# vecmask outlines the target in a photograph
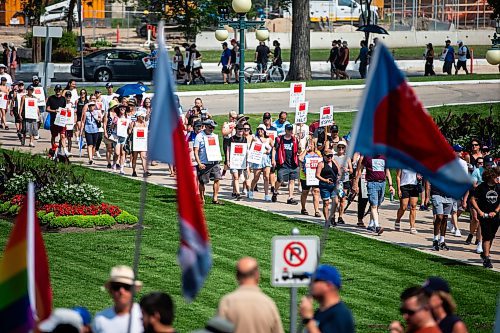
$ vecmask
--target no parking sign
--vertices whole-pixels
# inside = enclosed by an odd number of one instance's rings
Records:
[[[310,283],[310,277],[307,276],[307,273],[312,273],[316,269],[319,252],[319,238],[316,236],[275,236],[272,240],[272,272],[271,283],[273,286],[288,287],[308,286]]]

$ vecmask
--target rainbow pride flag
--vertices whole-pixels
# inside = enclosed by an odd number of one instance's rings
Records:
[[[26,333],[32,331],[35,327],[37,322],[49,318],[52,307],[52,293],[50,282],[48,262],[41,231],[35,212],[34,187],[30,184],[28,190],[28,196],[17,218],[1,260],[0,265],[0,332],[5,333]]]

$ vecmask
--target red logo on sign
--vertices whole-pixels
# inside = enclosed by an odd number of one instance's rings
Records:
[[[61,114],[60,112],[61,116],[66,117],[66,110],[62,109],[64,110],[61,110]]]
[[[294,85],[294,93],[302,93],[302,86],[303,85],[298,84]]]
[[[271,133],[268,135],[271,140],[274,140],[275,138],[275,137],[274,133]]]
[[[4,100],[8,100],[8,95],[6,94],[4,94],[3,97]]]
[[[35,105],[35,101],[33,100],[28,100],[28,106],[30,107],[34,107]]]
[[[243,154],[243,146],[241,145],[235,145],[234,149],[234,153],[237,154]]]
[[[35,94],[41,94],[41,89],[40,88],[36,88],[35,90]]]
[[[260,152],[262,148],[262,144],[255,144],[254,149],[255,151]]]
[[[211,137],[210,138],[209,136],[208,141],[209,146],[214,146],[216,145],[216,141],[215,138]]]
[[[137,138],[144,138],[145,136],[145,131],[143,130],[137,130]]]
[[[306,110],[306,104],[304,103],[300,103],[299,106],[299,111],[303,112],[304,111]]]
[[[72,111],[68,109],[67,112],[67,116],[70,117],[72,116]]]
[[[330,107],[325,108],[323,109],[323,113],[324,115],[328,115],[332,112],[331,111]]]
[[[285,262],[289,265],[293,267],[298,267],[302,265],[306,261],[308,253],[307,254],[307,249],[303,243],[299,242],[290,242],[285,248],[283,254]]]
[[[122,127],[123,126],[127,126],[127,122],[128,121],[124,120],[122,121],[121,122]]]

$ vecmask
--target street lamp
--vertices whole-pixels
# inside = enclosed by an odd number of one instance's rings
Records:
[[[486,55],[486,59],[489,64],[494,65],[499,65],[500,63],[500,16],[496,16],[498,17],[495,20],[495,32],[492,40],[492,47],[487,51]]]
[[[244,94],[245,74],[244,70],[245,60],[245,30],[252,27],[257,28],[256,33],[256,38],[260,41],[266,41],[269,37],[269,31],[264,26],[265,22],[261,21],[246,20],[246,15],[250,10],[252,6],[252,0],[232,0],[232,9],[238,14],[238,20],[233,21],[228,18],[229,10],[226,8],[219,8],[219,26],[216,31],[215,34],[216,39],[221,42],[227,40],[229,34],[224,27],[225,24],[234,29],[238,29],[240,34],[240,58],[239,81],[239,114],[244,114]]]

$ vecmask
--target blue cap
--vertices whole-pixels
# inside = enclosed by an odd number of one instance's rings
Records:
[[[335,267],[327,265],[320,265],[316,270],[316,272],[314,273],[314,279],[317,280],[328,282],[336,286],[336,288],[340,290],[342,285],[342,281],[340,273]],[[313,276],[313,274],[310,273],[306,275]]]
[[[461,152],[463,151],[463,147],[459,144],[455,144],[454,146],[453,144],[453,150],[456,152]]]
[[[90,325],[91,323],[92,317],[90,313],[87,308],[79,306],[75,307],[71,309],[73,310],[79,313],[79,314],[82,318],[83,322],[83,325]]]
[[[446,280],[443,279],[439,277],[429,277],[424,283],[422,286],[427,293],[432,293],[438,291],[442,291],[448,293],[451,291],[449,285]]]

